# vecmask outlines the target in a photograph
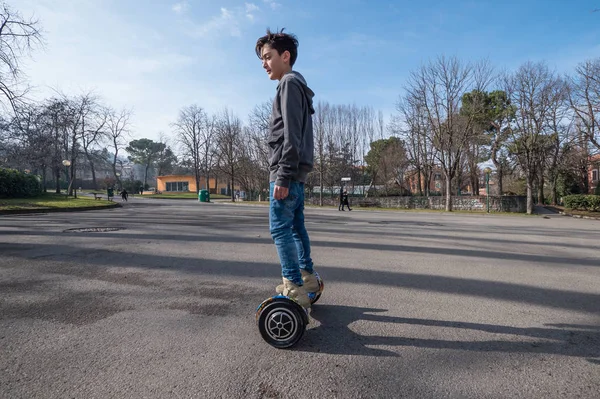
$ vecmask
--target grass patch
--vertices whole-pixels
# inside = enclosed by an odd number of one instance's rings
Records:
[[[169,193],[153,194],[149,194],[142,196],[145,198],[168,199],[193,199],[198,200],[198,194],[191,192],[179,192],[177,193]],[[210,199],[227,199],[232,197],[224,195],[216,194],[210,194]]]
[[[113,204],[115,203],[105,200],[94,200],[94,198],[86,197],[79,197],[76,199],[67,196],[63,194],[47,193],[39,197],[25,198],[16,198],[0,199],[0,210],[19,210],[42,209],[55,209],[59,208],[64,209],[95,207],[102,208]]]
[[[553,210],[557,212],[563,212],[570,215],[585,216],[589,217],[600,218],[600,212],[587,211],[579,210],[575,210],[561,206],[546,206],[547,209]]]

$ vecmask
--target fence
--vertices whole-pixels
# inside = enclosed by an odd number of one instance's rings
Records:
[[[414,196],[397,196],[395,197],[383,197],[361,198],[355,197],[350,200],[351,205],[359,207],[375,207],[405,209],[436,209],[441,210],[445,209],[446,198],[442,196],[432,196],[428,197]],[[526,213],[526,196],[490,196],[489,199],[490,212],[505,212]],[[487,212],[487,196],[452,196],[452,210],[478,211]],[[323,205],[338,206],[339,198],[323,197]],[[319,196],[307,200],[307,202],[313,205],[319,205]]]

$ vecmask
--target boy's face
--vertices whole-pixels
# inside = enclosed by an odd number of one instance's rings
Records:
[[[268,45],[264,45],[261,52],[262,56],[262,64],[268,75],[271,80],[280,80],[286,72],[287,72],[291,69],[289,65],[290,57],[289,51],[285,51],[280,55],[276,50],[272,48]]]

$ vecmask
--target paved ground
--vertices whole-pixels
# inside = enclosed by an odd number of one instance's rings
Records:
[[[445,214],[339,211],[310,209],[307,215],[315,262],[326,283],[326,291],[313,312],[314,319],[300,344],[293,350],[274,350],[261,339],[254,322],[254,307],[270,294],[278,281],[279,269],[267,227],[267,208],[133,198],[123,209],[63,214],[0,216],[0,398],[189,398],[193,397],[262,398],[401,398],[549,398],[568,397],[597,398],[600,387],[600,222],[551,215],[528,217]],[[86,227],[123,228],[112,232],[71,232],[67,229]]]

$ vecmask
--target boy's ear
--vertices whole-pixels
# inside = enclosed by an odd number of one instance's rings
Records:
[[[290,63],[291,55],[289,51],[287,50],[285,50],[281,56],[283,61],[288,64]]]

